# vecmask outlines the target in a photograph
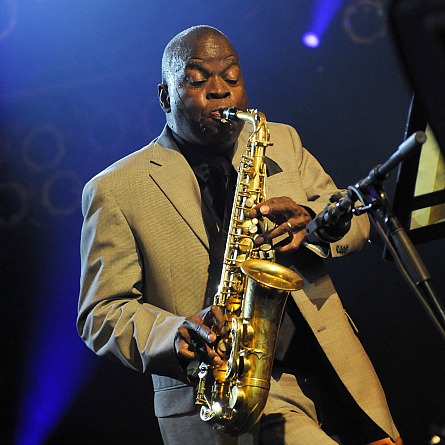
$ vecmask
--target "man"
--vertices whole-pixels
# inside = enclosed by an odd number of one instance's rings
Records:
[[[338,190],[314,158],[304,149],[294,128],[279,124],[270,124],[271,138],[274,144],[267,153],[267,194],[273,197],[252,209],[252,216],[267,216],[277,225],[258,237],[256,243],[269,242],[288,234],[276,247],[281,260],[297,270],[304,280],[304,289],[292,293],[283,323],[269,397],[261,421],[252,432],[236,438],[216,430],[201,420],[195,402],[195,381],[187,372],[187,364],[200,358],[217,367],[222,361],[211,346],[217,335],[225,333],[224,318],[220,309],[212,304],[221,268],[228,209],[232,192],[227,192],[250,133],[240,120],[228,125],[221,120],[221,109],[228,107],[247,108],[247,98],[237,52],[221,31],[201,25],[181,32],[165,48],[162,63],[162,83],[159,87],[160,104],[166,115],[167,124],[160,136],[145,147],[111,166],[87,183],[83,193],[82,268],[78,323],[79,333],[90,348],[100,355],[111,357],[136,370],[152,375],[155,393],[155,408],[164,442],[170,444],[210,443],[214,444],[269,443],[302,445],[392,443],[399,435],[391,417],[380,383],[350,324],[316,249],[338,256],[360,249],[368,236],[369,224],[366,216],[355,218],[337,238],[345,234],[341,241],[312,246],[305,242],[305,228],[314,216],[324,208],[330,196]]]

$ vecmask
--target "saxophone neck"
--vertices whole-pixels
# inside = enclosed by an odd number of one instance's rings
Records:
[[[270,133],[267,124],[266,118],[264,114],[255,109],[249,109],[246,111],[242,111],[235,107],[231,107],[223,110],[222,114],[224,119],[227,121],[236,120],[241,120],[250,124],[254,128],[249,138],[249,143],[261,143],[267,146],[272,144],[270,141]]]

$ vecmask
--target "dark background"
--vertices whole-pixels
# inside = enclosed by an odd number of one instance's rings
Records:
[[[21,445],[116,444],[161,444],[153,415],[150,378],[94,356],[77,336],[75,325],[79,275],[80,194],[83,184],[105,166],[146,144],[162,130],[164,117],[157,100],[156,86],[160,79],[160,61],[164,45],[179,31],[194,24],[210,24],[226,32],[240,53],[251,106],[263,111],[269,120],[285,122],[297,127],[305,146],[312,151],[339,185],[346,186],[367,175],[372,167],[386,160],[402,141],[412,92],[385,19],[388,3],[376,0],[326,1],[324,8],[317,12],[321,0],[223,2],[139,0],[78,0],[71,2],[56,0],[0,0],[0,174],[1,349],[0,400],[5,404],[0,415],[0,443]],[[382,380],[396,422],[407,445],[428,445],[431,427],[445,424],[445,345],[392,262],[384,262],[377,236],[375,243],[367,245],[359,254],[329,262],[333,278],[348,310],[360,330],[360,336]],[[418,245],[440,297],[444,298],[443,240]],[[318,49],[309,49],[301,43],[301,35],[336,4]],[[394,173],[386,183],[390,197],[394,187]]]

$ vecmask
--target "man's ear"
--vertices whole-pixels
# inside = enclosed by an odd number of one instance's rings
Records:
[[[158,87],[158,95],[161,108],[163,109],[165,113],[169,113],[171,110],[170,102],[170,98],[168,90],[168,86],[165,84],[159,84]]]

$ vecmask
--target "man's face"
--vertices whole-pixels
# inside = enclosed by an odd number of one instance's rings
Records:
[[[222,151],[232,146],[238,137],[243,125],[240,121],[229,124],[220,122],[220,111],[227,107],[237,107],[245,111],[247,104],[247,96],[238,59],[231,45],[223,36],[207,35],[195,40],[184,58],[179,60],[177,72],[172,74],[167,81],[167,87],[163,86],[166,99],[163,106],[167,116],[167,123],[178,136],[191,143],[203,146],[214,152]]]

